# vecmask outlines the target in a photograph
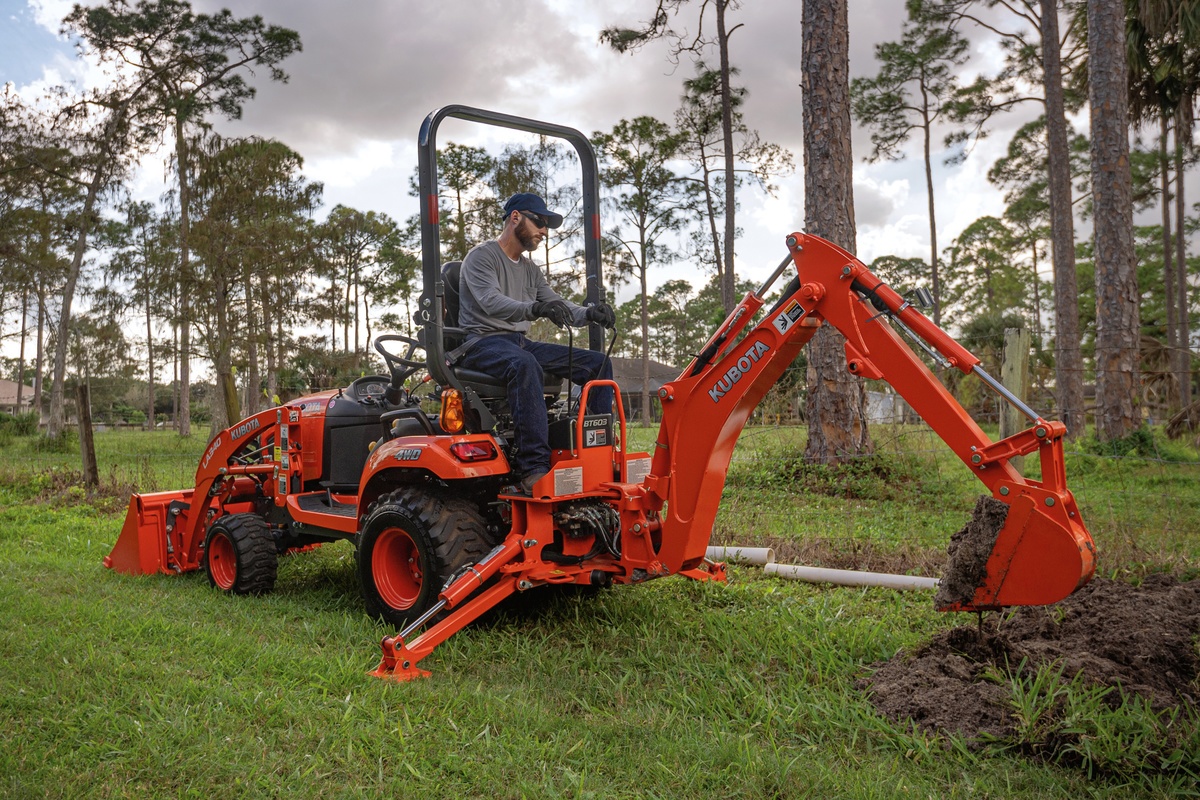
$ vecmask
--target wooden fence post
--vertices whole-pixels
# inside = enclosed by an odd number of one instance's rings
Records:
[[[1001,383],[1014,395],[1023,401],[1027,401],[1027,387],[1029,380],[1029,366],[1031,339],[1030,330],[1023,328],[1006,328],[1004,334],[1004,347],[1001,371]],[[1014,434],[1028,427],[1029,422],[1019,410],[1005,402],[1000,417],[1000,437],[1004,438]],[[1018,456],[1009,460],[1013,467],[1023,474],[1024,456]]]
[[[92,423],[90,411],[90,399],[89,388],[86,382],[80,382],[77,395],[78,405],[79,433],[82,461],[84,483],[90,490],[97,489],[99,482],[98,468],[94,445]]]

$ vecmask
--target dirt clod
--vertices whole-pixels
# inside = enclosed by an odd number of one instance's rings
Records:
[[[900,652],[859,683],[882,714],[898,723],[908,721],[923,729],[958,733],[971,740],[986,734],[1002,736],[1012,731],[1007,682],[995,678],[1023,670],[1029,673],[1046,664],[1061,668],[1064,681],[1081,674],[1088,683],[1114,687],[1146,698],[1156,710],[1197,703],[1200,678],[1200,579],[1181,584],[1170,576],[1151,575],[1138,587],[1098,578],[1062,602],[1048,607],[1025,607],[1007,615],[995,614],[985,618],[982,629],[975,625],[954,628],[939,635],[913,652]]]
[[[952,535],[948,548],[949,563],[935,596],[935,606],[941,608],[969,602],[974,598],[976,589],[986,579],[986,564],[995,544],[999,531],[1003,526],[1009,510],[1008,504],[988,496],[981,496],[976,505],[972,518],[964,528]]]

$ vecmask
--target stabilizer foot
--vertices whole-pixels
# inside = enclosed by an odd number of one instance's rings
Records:
[[[402,640],[398,637],[386,637],[381,641],[382,656],[381,661],[375,669],[367,674],[377,678],[399,682],[406,682],[417,679],[430,677],[431,673],[416,666],[417,658],[406,649]]]
[[[699,566],[695,568],[687,570],[681,570],[678,574],[684,577],[699,581],[708,581],[727,582],[727,577],[726,566],[725,562],[716,562],[706,559],[703,561],[703,567]]]

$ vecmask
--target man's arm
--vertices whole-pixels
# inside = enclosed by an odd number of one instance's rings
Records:
[[[540,271],[537,272],[536,301],[561,301],[567,304],[571,312],[571,327],[580,327],[588,324],[587,309],[559,296],[549,285]]]

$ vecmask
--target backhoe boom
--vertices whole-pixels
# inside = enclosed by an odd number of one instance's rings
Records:
[[[998,385],[983,371],[975,357],[878,278],[851,254],[820,238],[794,233],[786,239],[797,274],[782,298],[756,326],[749,327],[768,287],[747,295],[683,376],[660,389],[663,417],[647,487],[652,509],[663,511],[661,561],[671,570],[687,569],[700,562],[707,546],[735,442],[750,413],[823,323],[832,325],[844,336],[848,370],[864,378],[886,380],[950,447],[1007,510],[997,518],[1004,524],[984,535],[996,535],[985,564],[970,565],[983,575],[973,592],[942,601],[944,610],[976,610],[1013,605],[1048,604],[1062,599],[1089,580],[1094,570],[1094,546],[1066,484],[1062,444],[1065,426],[1035,417],[1031,428],[993,443],[895,330],[917,338],[949,366],[984,378],[994,389]],[[1038,451],[1043,480],[1026,479],[1009,463],[1012,457]]]

